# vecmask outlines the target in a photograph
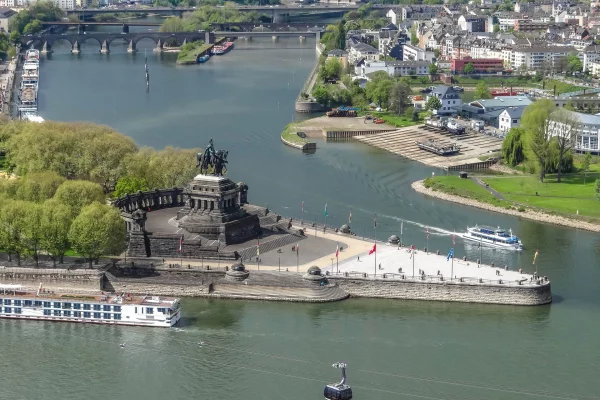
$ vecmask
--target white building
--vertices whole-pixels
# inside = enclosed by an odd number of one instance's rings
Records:
[[[355,64],[362,59],[365,61],[379,61],[379,50],[365,43],[359,42],[354,44],[351,44],[348,53],[348,60],[350,64]]]
[[[567,131],[573,136],[574,146],[574,150],[581,152],[589,152],[595,154],[600,154],[600,150],[598,137],[600,130],[600,116],[580,113],[561,109],[556,112],[567,113],[568,118],[572,118],[576,123],[576,127],[572,130],[564,127],[560,122],[552,121],[549,123],[548,130],[549,135],[554,136],[564,135]]]
[[[508,132],[511,128],[520,126],[522,113],[523,113],[524,107],[512,107],[504,110],[499,116],[499,129],[504,132]]]
[[[460,96],[460,93],[450,86],[440,85],[430,92],[427,98],[428,101],[430,97],[436,97],[440,100],[442,105],[437,111],[438,114],[451,114],[456,113],[456,109],[462,105],[462,100]]]
[[[362,77],[366,77],[368,74],[379,71],[386,71],[391,77],[410,76],[416,76],[414,75],[424,76],[429,74],[429,67],[430,63],[426,61],[381,61],[377,62],[365,62],[360,68],[360,73]]]
[[[569,46],[533,46],[529,47],[522,47],[513,49],[511,55],[510,64],[513,69],[541,70],[543,69],[554,68],[558,60],[571,54],[576,52],[574,48]]]
[[[434,61],[435,55],[433,51],[429,51],[419,47],[408,44],[404,44],[403,47],[403,61],[427,61],[430,63]]]
[[[462,30],[470,32],[493,32],[493,20],[491,16],[466,14],[462,15],[458,18],[458,26],[460,26]]]
[[[0,0],[0,7],[2,6],[3,2],[12,3],[12,5],[7,5],[7,7],[11,7],[22,8],[27,7],[39,0]],[[76,2],[76,0],[50,0],[53,4],[60,8],[65,10],[69,10],[74,9],[76,4],[81,4]],[[84,0],[83,5],[88,6],[91,4],[91,0],[87,2]]]

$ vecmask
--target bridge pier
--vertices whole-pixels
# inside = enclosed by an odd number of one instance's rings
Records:
[[[299,40],[302,44],[303,43],[306,41],[306,37],[304,36],[299,36]]]
[[[279,38],[279,36],[273,35],[272,37],[272,41],[274,42],[278,42]]]
[[[154,52],[161,53],[163,52],[163,44],[161,40],[159,39],[156,44],[156,46],[153,50]]]
[[[125,34],[129,33],[129,25],[123,24],[122,27],[122,33],[127,33]]]
[[[273,14],[272,21],[274,23],[283,23],[288,22],[289,16],[289,14],[282,12],[280,12],[273,10]]]
[[[81,52],[80,49],[80,45],[78,41],[77,40],[72,44],[72,48],[71,53],[74,54],[79,54]]]
[[[100,50],[101,54],[108,54],[110,53],[109,46],[109,42],[106,40],[104,40],[101,45],[101,49]]]
[[[128,53],[136,53],[137,51],[136,45],[134,41],[132,40],[130,40],[129,43],[127,50]]]
[[[181,44],[182,47],[184,45],[187,44],[187,38],[185,38]]]
[[[244,36],[244,40],[247,41],[252,41],[252,36]]]
[[[52,53],[51,45],[46,41],[45,41],[42,48],[41,53],[43,54],[47,54]]]

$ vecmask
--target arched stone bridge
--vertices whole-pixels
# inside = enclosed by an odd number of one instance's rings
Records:
[[[164,42],[172,38],[176,39],[179,43],[183,43],[198,40],[202,40],[206,43],[214,43],[215,36],[213,32],[198,31],[200,32],[189,32],[167,33],[156,32],[126,33],[117,34],[113,33],[85,33],[79,34],[75,33],[51,34],[23,36],[21,40],[23,47],[41,47],[43,53],[51,52],[53,44],[58,41],[65,41],[70,43],[72,47],[72,53],[79,53],[81,44],[88,41],[93,41],[97,42],[102,53],[109,53],[110,49],[110,44],[115,40],[124,40],[129,43],[128,52],[132,53],[137,51],[137,43],[143,39],[150,39],[155,42],[157,50],[161,50]]]

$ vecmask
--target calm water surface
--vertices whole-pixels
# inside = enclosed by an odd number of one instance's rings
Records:
[[[528,247],[520,254],[484,250],[483,261],[532,271],[533,252],[539,247],[539,270],[552,279],[555,303],[540,308],[399,301],[352,300],[334,304],[314,305],[184,299],[184,317],[179,328],[168,330],[26,322],[0,321],[0,349],[4,362],[0,364],[1,399],[99,399],[320,399],[323,384],[340,378],[330,363],[340,360],[347,362],[356,399],[600,399],[599,369],[600,357],[600,235],[527,221],[425,198],[412,192],[409,183],[440,171],[361,144],[318,141],[318,152],[309,156],[281,144],[278,137],[284,125],[294,119],[293,102],[315,60],[314,40],[302,44],[292,39],[273,43],[269,40],[237,43],[234,51],[200,66],[176,67],[173,54],[158,56],[148,52],[151,77],[151,91],[146,92],[143,74],[144,49],[135,56],[125,54],[125,46],[112,45],[110,57],[99,55],[97,43],[85,43],[81,57],[70,56],[67,46],[54,45],[55,53],[41,62],[40,113],[44,118],[65,121],[86,120],[107,124],[147,146],[204,146],[212,136],[217,147],[230,150],[230,177],[249,184],[251,201],[287,215],[299,217],[302,200],[310,218],[320,220],[327,201],[331,224],[345,224],[352,208],[354,230],[371,235],[373,214],[378,213],[378,237],[382,239],[399,231],[400,220],[404,220],[404,241],[425,247],[425,227],[430,226],[429,248],[447,251],[451,245],[451,232],[475,223],[498,225],[515,230]],[[458,241],[456,255],[479,258],[479,250]]]

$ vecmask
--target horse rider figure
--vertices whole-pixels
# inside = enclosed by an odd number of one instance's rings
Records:
[[[208,166],[214,167],[215,163],[215,157],[216,153],[215,152],[213,143],[213,139],[211,138],[207,147],[204,153],[197,153],[197,162],[196,167],[200,167],[200,172],[201,174],[208,170]]]
[[[227,169],[226,163],[227,164],[228,163],[227,159],[228,151],[224,150],[220,150],[216,152],[214,158],[213,156],[214,162],[214,174],[217,176],[222,176],[225,171],[226,173]]]

